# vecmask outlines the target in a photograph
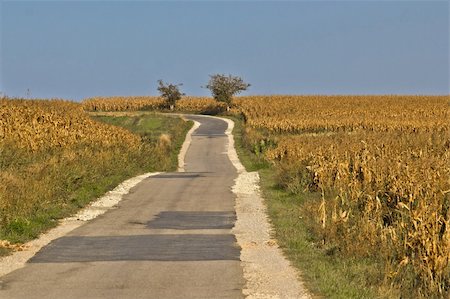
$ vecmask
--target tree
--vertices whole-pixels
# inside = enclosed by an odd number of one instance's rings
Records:
[[[170,110],[174,110],[175,103],[185,94],[180,92],[179,87],[183,85],[181,84],[168,84],[162,81],[163,80],[158,80],[158,84],[159,84],[158,88],[157,88],[160,93],[161,97],[165,99],[170,109]]]
[[[225,102],[227,105],[227,110],[229,110],[231,105],[232,99],[234,95],[246,90],[250,85],[250,84],[244,82],[242,78],[235,76],[229,75],[227,76],[223,74],[215,74],[210,76],[209,82],[206,86],[211,92],[213,97],[218,101]]]

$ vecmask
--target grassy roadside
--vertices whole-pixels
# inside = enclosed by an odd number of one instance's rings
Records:
[[[388,291],[382,295],[380,287],[383,275],[381,268],[376,262],[366,259],[356,259],[349,257],[343,257],[334,253],[332,249],[324,249],[314,245],[319,242],[308,230],[308,218],[306,206],[308,202],[320,199],[317,194],[310,194],[293,195],[276,186],[274,178],[275,174],[270,165],[261,158],[252,153],[245,147],[242,137],[244,126],[243,121],[237,118],[231,118],[236,122],[233,132],[237,152],[242,163],[248,171],[258,171],[261,179],[260,185],[267,206],[270,219],[275,231],[275,236],[284,252],[293,265],[302,272],[302,278],[308,288],[316,297],[337,298],[368,298],[393,297]]]
[[[192,121],[185,122],[179,118],[169,115],[164,115],[160,113],[136,113],[128,115],[122,115],[120,112],[109,116],[91,114],[91,117],[99,121],[124,128],[132,132],[141,136],[143,142],[151,146],[158,147],[168,146],[170,149],[164,157],[163,161],[159,161],[160,164],[154,164],[155,169],[162,171],[175,171],[178,166],[178,154],[185,139],[186,134],[193,125]]]
[[[122,127],[132,132],[140,137],[140,147],[132,150],[123,145],[91,146],[81,144],[76,146],[56,148],[34,152],[20,149],[12,145],[3,144],[0,148],[0,174],[6,179],[0,188],[0,240],[6,240],[12,243],[23,243],[37,237],[43,232],[57,225],[59,219],[69,216],[96,198],[113,188],[126,179],[146,172],[157,171],[174,171],[178,166],[177,156],[187,132],[192,127],[192,122],[186,122],[178,118],[152,114],[130,116],[112,116],[92,117],[97,121]],[[10,254],[10,249],[0,246],[0,256]]]

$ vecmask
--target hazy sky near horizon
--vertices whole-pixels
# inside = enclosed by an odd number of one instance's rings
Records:
[[[31,97],[72,99],[78,100],[91,96],[124,95],[156,95],[157,80],[183,84],[182,91],[190,95],[209,95],[209,91],[202,88],[208,82],[209,74],[220,73],[239,75],[252,85],[246,94],[449,94],[449,1],[201,1],[22,1],[0,0],[0,91],[12,97],[26,97],[28,88]]]

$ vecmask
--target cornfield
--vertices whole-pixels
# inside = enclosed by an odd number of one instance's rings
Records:
[[[124,145],[131,148],[136,148],[140,145],[140,140],[138,136],[132,134],[124,129],[113,127],[93,121],[84,112],[81,106],[75,103],[61,100],[43,101],[11,100],[0,100],[0,143],[10,143],[20,148],[26,148],[34,151],[58,147],[67,147],[79,144],[85,144],[99,146],[99,147]]]
[[[395,131],[405,132],[440,131],[448,131],[450,126],[448,97],[442,96],[429,97],[419,96],[282,96],[254,97],[239,97],[234,102],[241,110],[247,118],[247,124],[254,128],[262,128],[274,133],[300,133],[335,132],[342,131],[351,132],[358,130],[382,132]]]
[[[82,104],[85,111],[128,111],[151,110],[163,110],[169,107],[162,98],[151,96],[119,97],[98,97],[85,99]],[[226,109],[226,105],[224,103],[220,103],[211,98],[205,97],[184,97],[175,103],[175,111],[181,112],[202,113],[211,113],[216,114]]]
[[[278,181],[281,186],[294,193],[315,192],[321,194],[322,200],[309,204],[308,211],[314,217],[316,224],[315,230],[325,245],[338,247],[340,252],[355,256],[381,257],[386,264],[385,279],[394,284],[405,296],[444,297],[450,293],[450,114],[449,97],[394,96],[273,96],[269,97],[241,97],[234,101],[247,121],[247,140],[253,151],[263,156],[274,165],[278,173]]]
[[[153,96],[138,96],[126,97],[117,96],[113,97],[96,97],[90,98],[83,100],[82,104],[85,111],[128,111],[151,110],[158,110],[163,108],[165,104],[164,100],[161,98]]]
[[[199,113],[218,113],[226,109],[226,105],[227,104],[215,101],[213,98],[205,97],[185,97],[178,101],[175,106],[175,110],[179,111],[183,111]]]

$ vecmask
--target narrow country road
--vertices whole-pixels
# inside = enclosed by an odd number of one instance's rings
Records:
[[[226,153],[228,139],[224,132],[227,128],[227,123],[218,119],[189,116],[202,124],[192,135],[192,141],[185,158],[185,172],[167,173],[147,178],[131,190],[120,203],[118,207],[74,230],[64,237],[55,240],[45,247],[22,268],[0,278],[0,298],[216,298],[241,298],[244,282],[240,259],[240,249],[231,230],[235,221],[234,198],[231,187],[237,174]]]

